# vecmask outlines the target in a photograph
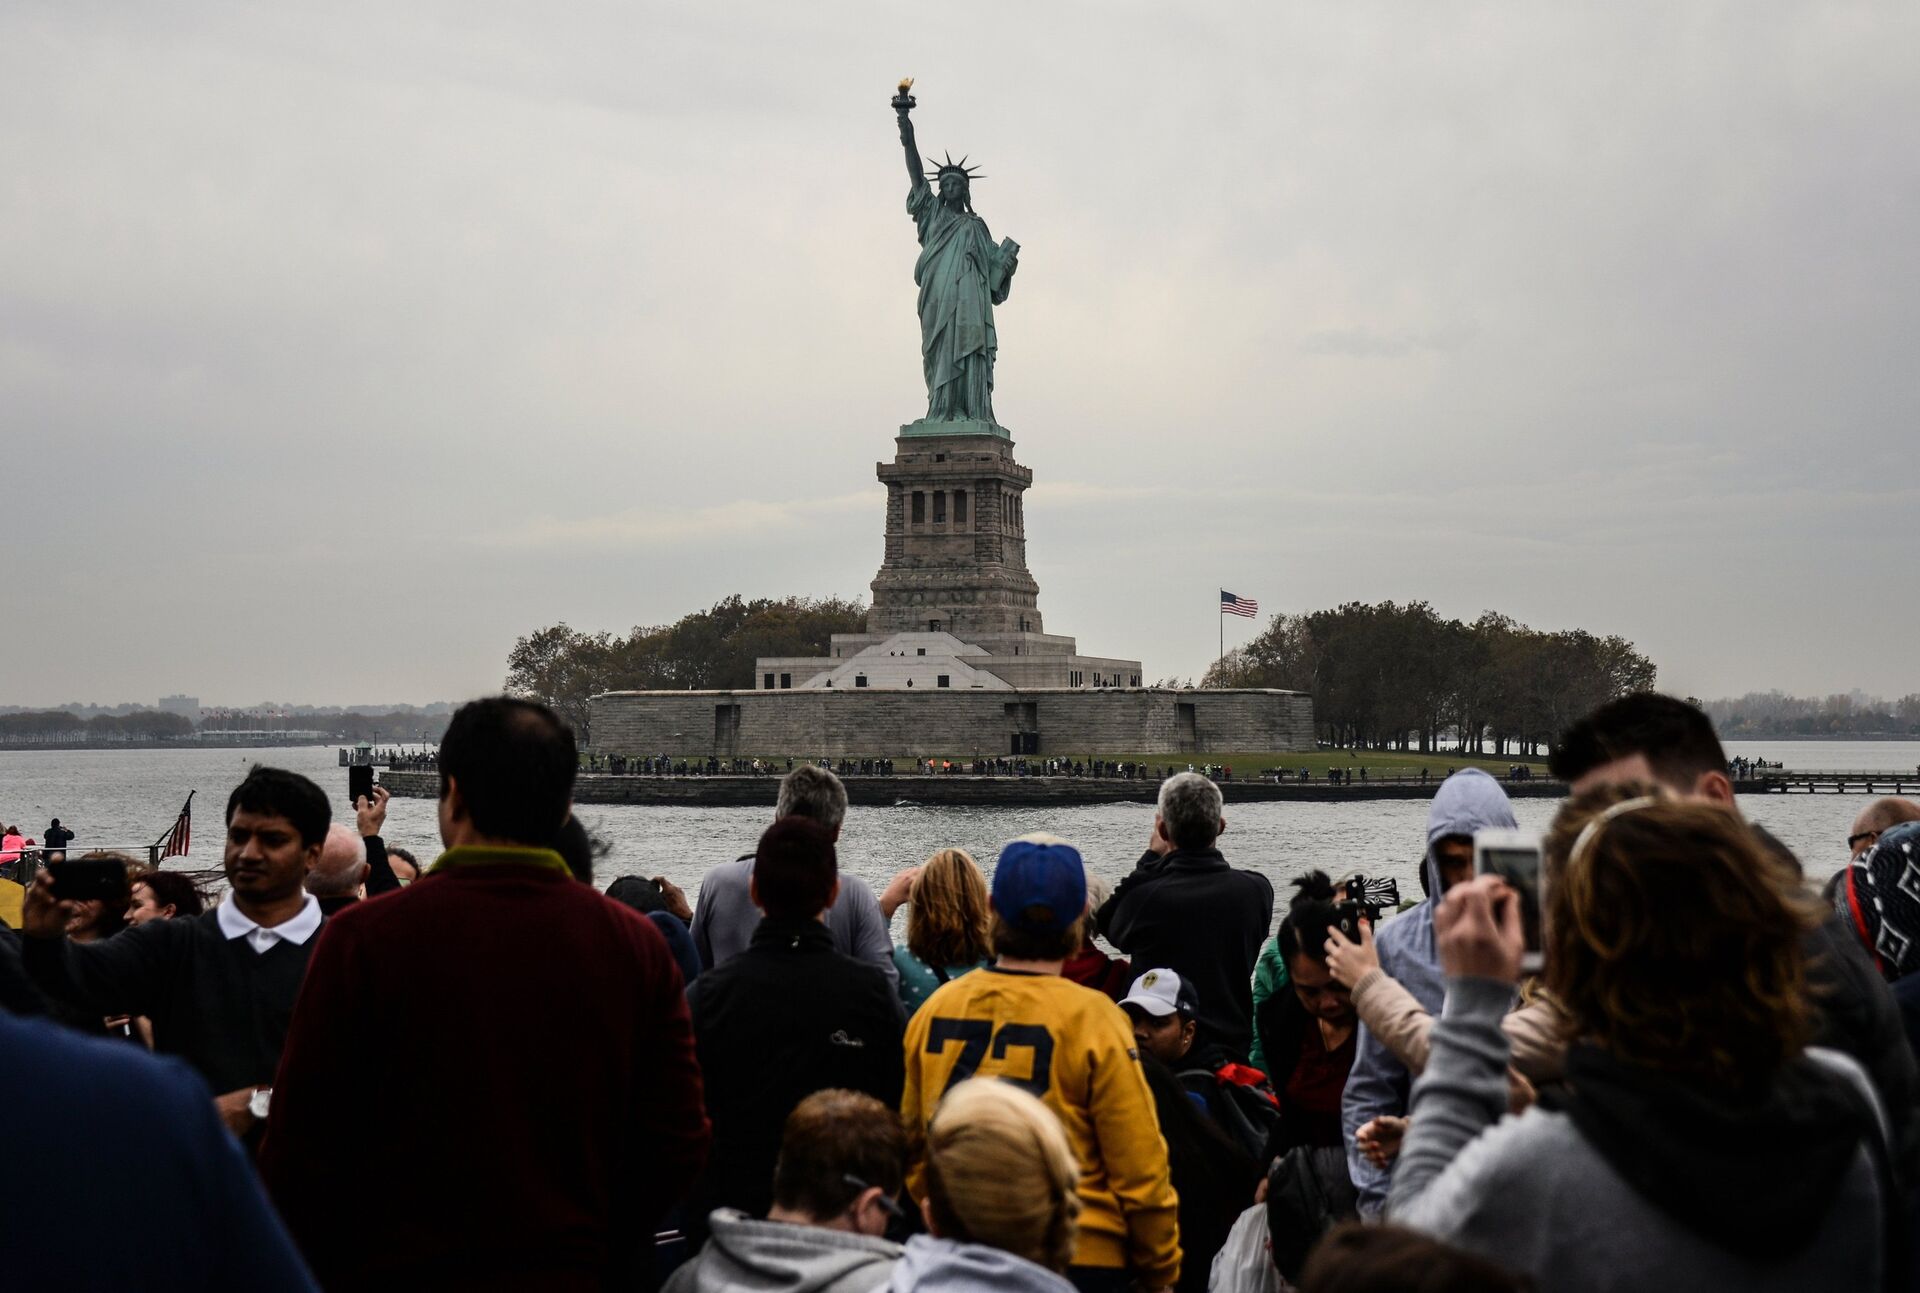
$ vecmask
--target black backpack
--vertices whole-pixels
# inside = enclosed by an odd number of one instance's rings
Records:
[[[1201,1068],[1182,1070],[1176,1074],[1183,1087],[1202,1096],[1208,1113],[1228,1136],[1258,1162],[1266,1162],[1269,1143],[1281,1120],[1277,1097],[1265,1074],[1247,1065],[1231,1062],[1213,1070]]]
[[[1350,1180],[1343,1147],[1297,1146],[1275,1162],[1268,1176],[1267,1215],[1273,1263],[1290,1284],[1297,1281],[1309,1253],[1317,1241],[1338,1222],[1357,1217],[1357,1192]]]

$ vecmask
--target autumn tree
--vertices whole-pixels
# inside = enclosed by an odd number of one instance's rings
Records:
[[[590,698],[599,693],[618,690],[751,689],[756,658],[826,656],[832,634],[863,632],[866,612],[860,602],[829,598],[743,599],[736,594],[668,625],[636,627],[623,638],[608,632],[586,633],[562,623],[519,637],[508,657],[507,692],[549,703],[585,740],[590,738]]]

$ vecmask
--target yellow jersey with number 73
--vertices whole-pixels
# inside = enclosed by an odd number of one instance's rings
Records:
[[[908,1128],[923,1132],[946,1089],[976,1075],[1015,1082],[1037,1096],[1059,1117],[1080,1163],[1079,1197],[1082,1202],[1074,1265],[1134,1268],[1145,1287],[1169,1287],[1178,1280],[1180,1260],[1176,1195],[1170,1180],[1168,1155],[1126,1014],[1105,995],[1058,977],[988,967],[952,980],[933,993],[911,1019],[906,1032],[902,1117]],[[911,1164],[907,1184],[916,1200],[924,1198],[924,1161]]]

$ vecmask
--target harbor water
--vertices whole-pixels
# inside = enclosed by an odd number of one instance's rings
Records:
[[[0,751],[0,818],[36,837],[55,816],[76,833],[73,848],[112,846],[143,848],[164,834],[190,791],[195,791],[191,867],[219,868],[225,797],[254,761],[274,764],[309,775],[334,798],[336,814],[351,817],[345,802],[346,774],[333,747],[305,746],[269,749]],[[1147,843],[1154,810],[1147,804],[1106,804],[1067,808],[914,806],[851,809],[840,843],[841,866],[880,889],[894,873],[943,847],[963,847],[989,868],[1002,842],[1028,831],[1049,830],[1079,845],[1092,870],[1116,880],[1130,870]],[[1405,895],[1418,896],[1417,868],[1424,844],[1426,805],[1420,800],[1237,804],[1228,785],[1224,852],[1235,864],[1263,870],[1284,895],[1286,881],[1314,867],[1338,876],[1356,871],[1395,878]],[[582,807],[581,820],[611,847],[596,876],[601,886],[620,875],[665,876],[693,893],[707,868],[749,851],[771,814],[777,780],[768,777],[765,807],[719,808],[613,805]],[[1848,824],[1870,797],[1854,794],[1743,796],[1741,809],[1793,848],[1816,881],[1845,863]],[[1756,742],[1728,744],[1728,754],[1777,761],[1798,769],[1899,769],[1920,764],[1920,742]],[[386,838],[428,859],[439,849],[435,802],[395,798],[390,805]],[[1556,808],[1554,800],[1516,800],[1515,814],[1524,827],[1543,828]]]

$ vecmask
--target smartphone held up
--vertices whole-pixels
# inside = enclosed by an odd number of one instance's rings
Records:
[[[1524,974],[1538,974],[1543,970],[1542,899],[1544,879],[1540,837],[1536,832],[1508,829],[1485,829],[1474,834],[1474,873],[1497,875],[1519,895],[1525,944],[1521,967]]]
[[[127,866],[119,857],[69,859],[47,862],[45,869],[51,879],[53,898],[58,901],[81,901],[118,898],[123,902],[127,884]]]

